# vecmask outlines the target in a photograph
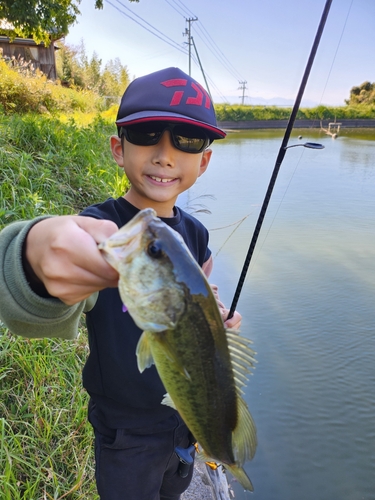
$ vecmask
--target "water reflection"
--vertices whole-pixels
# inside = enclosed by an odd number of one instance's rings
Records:
[[[293,499],[350,500],[375,498],[375,236],[375,131],[344,132],[335,140],[316,131],[297,131],[289,143],[298,142],[300,133],[304,141],[321,142],[326,146],[322,151],[295,148],[288,150],[279,175],[238,306],[243,316],[243,334],[254,340],[258,364],[246,392],[247,402],[257,424],[259,444],[255,459],[245,466],[256,488],[253,494],[245,493],[234,484],[236,499],[289,500]],[[197,215],[211,231],[210,235],[215,264],[212,280],[220,286],[222,299],[230,304],[282,139],[282,131],[253,131],[230,134],[227,140],[215,143],[212,164],[181,204],[200,201],[211,213]],[[238,228],[234,224],[245,218]]]

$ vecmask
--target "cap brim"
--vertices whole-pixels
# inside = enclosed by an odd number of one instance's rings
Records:
[[[166,121],[190,124],[205,129],[210,139],[222,139],[226,137],[226,133],[219,128],[211,125],[179,114],[162,111],[143,111],[129,115],[116,121],[117,127],[133,125],[153,121]]]

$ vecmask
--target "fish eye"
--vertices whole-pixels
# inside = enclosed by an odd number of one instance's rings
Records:
[[[147,251],[150,257],[157,259],[161,257],[162,257],[163,253],[161,242],[155,241],[154,241],[149,244]]]

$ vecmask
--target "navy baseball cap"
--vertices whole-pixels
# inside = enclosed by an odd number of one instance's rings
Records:
[[[209,95],[205,89],[195,80],[178,68],[170,67],[133,80],[127,88],[122,98],[118,112],[116,122],[117,128],[153,121],[164,121],[191,124],[203,128],[211,140],[225,138],[226,133],[217,126],[215,111]]]

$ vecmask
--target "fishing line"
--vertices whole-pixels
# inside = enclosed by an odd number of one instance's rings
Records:
[[[339,48],[340,48],[341,43],[346,27],[349,16],[354,0],[351,0],[351,1],[345,21],[343,27],[333,58],[331,66],[329,70],[327,78],[323,89],[322,94],[320,101],[320,105],[322,103],[323,97],[325,93],[332,70],[335,63]]]
[[[240,226],[247,218],[250,214],[248,214],[241,219],[240,220],[226,226],[223,226],[218,228],[210,229],[210,232],[217,230],[221,230],[226,228],[231,227],[234,225],[236,226],[229,235],[217,251],[214,257],[214,259],[216,258],[225,245],[237,230]]]
[[[300,86],[285,132],[270,181],[254,232],[237,286],[227,319],[232,318],[235,311],[246,276],[247,272],[254,250],[274,187],[280,167],[288,147],[288,143],[307,82],[325,25],[332,2],[332,0],[327,0],[325,5],[317,31],[309,57]]]
[[[253,264],[255,263],[257,258],[261,252],[261,250],[263,247],[267,239],[272,228],[276,218],[278,214],[282,204],[291,184],[297,170],[300,164],[304,151],[303,152],[302,150],[301,155],[296,164],[293,171],[288,183],[282,196],[280,201],[273,218],[271,222],[264,238],[258,251],[254,261]]]

